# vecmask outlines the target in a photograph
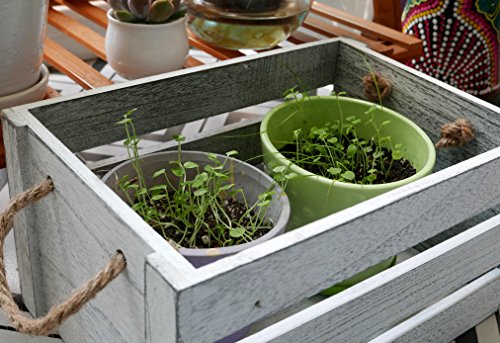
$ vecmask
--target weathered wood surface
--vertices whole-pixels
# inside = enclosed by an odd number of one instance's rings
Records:
[[[144,271],[147,254],[158,252],[163,253],[176,268],[168,275],[175,280],[171,282],[179,287],[184,279],[184,274],[195,269],[169,245],[160,239],[155,232],[108,188],[50,133],[35,120],[31,120],[28,128],[23,120],[32,116],[22,111],[7,111],[5,123],[9,139],[7,143],[10,150],[19,153],[16,168],[9,159],[9,166],[16,169],[8,175],[13,194],[50,176],[55,184],[55,191],[24,212],[25,222],[20,221],[23,217],[18,216],[15,227],[22,285],[22,291],[28,295],[28,308],[38,315],[44,313],[48,307],[60,302],[75,288],[94,275],[103,266],[117,249],[122,249],[127,259],[127,270],[77,314],[69,319],[59,330],[67,343],[80,342],[143,342],[145,335],[144,306]]]
[[[170,77],[156,76],[130,82],[125,85],[102,88],[61,100],[57,99],[49,100],[44,107],[34,108],[30,111],[57,137],[74,152],[119,140],[124,138],[123,127],[115,125],[122,115],[131,109],[138,108],[134,118],[139,134],[177,125],[261,103],[281,97],[284,91],[300,83],[312,89],[334,83],[334,73],[338,42],[314,43],[298,47],[292,50],[279,49],[250,57],[243,57],[218,63],[217,65],[197,67],[170,73]]]
[[[147,330],[153,343],[159,337],[166,337],[173,342],[212,342],[240,328],[294,304],[329,286],[500,203],[500,148],[494,149],[377,198],[323,219],[233,256],[195,270],[141,220],[33,116],[29,112],[33,113],[60,139],[74,150],[118,140],[123,135],[110,116],[139,104],[138,126],[144,132],[201,118],[279,97],[286,85],[292,86],[298,78],[285,68],[271,73],[278,66],[304,67],[302,82],[311,88],[335,82],[349,88],[351,75],[359,76],[360,70],[347,60],[355,60],[354,48],[346,47],[339,57],[344,68],[334,70],[338,44],[343,50],[345,42],[313,43],[284,53],[278,51],[240,60],[241,64],[225,62],[210,68],[197,66],[198,73],[187,71],[172,73],[169,78],[156,77],[92,91],[59,100],[55,99],[6,111],[10,156],[23,173],[11,177],[14,194],[50,175],[56,184],[56,191],[17,219],[19,243],[24,283],[32,311],[42,311],[59,300],[96,271],[116,249],[123,249],[129,260],[127,272],[63,327],[61,333],[67,342],[143,342]],[[428,88],[437,93],[442,85],[362,49],[374,67],[391,70],[412,82],[426,87],[400,93],[396,97],[425,95]],[[473,114],[497,114],[496,110],[449,87],[431,99],[444,102],[449,96],[455,106],[465,106]],[[495,143],[492,135],[480,132],[481,152]],[[146,309],[160,318],[176,318],[175,324],[143,318]],[[161,260],[164,256],[165,264],[145,266],[147,256]],[[166,306],[154,305],[154,293],[165,300]],[[163,279],[168,284],[171,289],[160,288]],[[151,297],[144,294],[144,287],[152,290]],[[483,119],[480,130],[489,129]],[[202,142],[211,146],[210,138]],[[474,156],[469,148],[467,157]],[[430,122],[430,117],[418,120]],[[234,92],[237,97],[226,97]],[[395,85],[395,94],[401,90]]]
[[[486,102],[426,75],[383,56],[374,54],[368,49],[353,47],[347,44],[340,44],[335,79],[335,84],[351,96],[364,99],[362,77],[369,72],[369,66],[389,79],[393,86],[391,95],[382,104],[404,115],[419,125],[435,143],[439,140],[441,126],[462,117],[468,118],[472,123],[476,131],[476,138],[470,143],[463,147],[438,150],[435,171],[440,170],[494,148],[500,145],[500,108]]]
[[[35,337],[13,331],[11,327],[10,323],[2,311],[0,309],[0,342],[5,343],[63,343],[61,339],[57,338],[47,337]],[[26,316],[29,316],[29,313],[22,313]]]
[[[498,252],[500,248],[500,215],[469,230],[431,249],[339,294],[290,317],[242,341],[241,343],[261,343],[265,342],[284,343],[295,341],[301,342],[348,343],[365,342],[376,337],[402,321],[450,294],[472,280],[480,276],[500,264],[500,256]],[[431,339],[427,342],[447,342],[463,332],[455,332],[447,339]],[[477,310],[483,316],[487,308],[472,305],[469,313]],[[464,331],[478,323],[483,317],[477,321],[460,326]],[[436,325],[434,329],[449,331],[444,327]],[[500,298],[491,298],[491,303],[500,302]],[[453,322],[458,317],[450,316],[448,321]],[[401,342],[415,342],[415,339],[408,339]],[[377,340],[384,343],[387,340]]]
[[[261,119],[259,118],[228,125],[217,129],[195,135],[182,143],[183,151],[195,150],[219,153],[223,154],[229,151],[234,150],[238,151],[238,158],[252,164],[256,164],[262,161],[261,155],[260,138],[259,132]],[[128,159],[127,155],[119,155],[86,165],[100,175],[104,174],[114,166]],[[145,148],[139,153],[143,155],[175,149],[178,144],[174,141],[170,141]]]
[[[386,258],[406,249],[427,238],[434,235],[499,202],[500,186],[495,181],[500,175],[500,149],[495,149],[484,154],[391,192],[288,233],[263,244],[199,269],[189,277],[191,284],[189,288],[179,290],[177,316],[179,324],[179,336],[183,342],[209,342],[286,307],[327,287],[349,277]],[[203,339],[197,335],[203,331]]]
[[[435,171],[441,170],[496,147],[500,145],[500,109],[473,96],[459,90],[422,73],[382,56],[376,56],[367,49],[359,48],[354,48],[346,44],[340,44],[339,51],[336,84],[350,95],[355,97],[364,98],[361,78],[369,72],[369,67],[380,72],[392,82],[393,88],[391,96],[383,101],[384,105],[406,116],[420,126],[435,143],[439,140],[441,126],[462,117],[468,118],[472,123],[476,132],[476,137],[471,143],[459,148],[453,148],[441,149],[437,151]],[[424,250],[441,242],[447,238],[459,233],[480,222],[500,213],[500,207],[486,210],[486,211],[418,245],[418,250]]]
[[[479,322],[498,310],[500,303],[500,269],[495,269],[413,317],[409,319],[370,342],[372,343],[399,342],[397,343],[416,342],[448,342]]]

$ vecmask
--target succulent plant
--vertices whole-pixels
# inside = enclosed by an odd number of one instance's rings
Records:
[[[186,12],[186,8],[184,4],[181,0],[108,0],[108,3],[113,10],[114,17],[120,21],[124,22],[139,23],[149,23],[154,24],[163,23],[177,19],[184,16]]]

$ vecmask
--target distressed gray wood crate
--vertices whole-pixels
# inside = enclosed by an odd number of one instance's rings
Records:
[[[243,340],[247,342],[362,342],[411,341],[442,342],[452,339],[497,310],[500,303],[500,271],[494,269],[500,262],[500,217],[484,220],[500,200],[500,114],[499,109],[380,55],[342,40],[330,40],[252,56],[85,92],[81,94],[5,110],[3,126],[7,148],[9,183],[13,195],[51,176],[56,191],[16,217],[15,230],[23,298],[32,315],[40,315],[95,273],[118,248],[124,252],[129,263],[126,271],[88,305],[61,327],[60,334],[65,342],[173,342],[196,343],[211,342],[295,304],[364,269],[480,214],[479,224],[462,233],[342,293],[307,308]],[[394,91],[385,105],[412,118],[436,141],[442,124],[463,116],[472,120],[478,136],[471,144],[459,149],[449,149],[438,152],[436,172],[426,178],[283,235],[265,243],[196,270],[116,196],[74,153],[124,138],[122,129],[114,124],[119,116],[132,108],[138,108],[135,122],[141,134],[279,98],[284,90],[297,84],[296,74],[311,89],[332,84],[356,97],[363,97],[360,79],[368,71],[365,61],[392,80]],[[243,159],[260,154],[257,121],[246,121],[189,139],[185,147],[221,152],[236,148]],[[92,166],[98,169],[119,161],[120,157]]]

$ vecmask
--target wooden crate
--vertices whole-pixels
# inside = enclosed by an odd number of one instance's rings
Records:
[[[118,85],[104,87],[79,94],[5,110],[3,127],[6,140],[10,189],[13,196],[50,176],[55,184],[55,191],[16,217],[16,242],[23,299],[31,313],[38,316],[95,273],[118,248],[124,252],[128,262],[127,270],[89,304],[62,326],[59,332],[65,342],[173,342],[196,343],[211,342],[284,309],[399,252],[489,210],[500,202],[500,109],[368,49],[358,47],[338,38],[226,61],[210,66],[202,66]],[[435,174],[204,267],[195,269],[108,188],[73,153],[125,138],[121,128],[114,124],[128,109],[137,108],[135,123],[141,134],[280,98],[283,91],[298,83],[294,71],[310,89],[332,84],[355,97],[364,98],[360,79],[368,72],[366,62],[393,81],[393,94],[384,104],[414,120],[437,142],[440,125],[465,115],[476,126],[477,138],[467,146],[439,151]],[[499,309],[500,299],[500,271],[494,268],[500,264],[500,217],[493,217],[457,236],[335,296],[303,310],[247,338],[242,342],[324,342],[449,341]],[[260,155],[259,120],[241,122],[189,139],[184,148],[220,152],[237,149],[242,159]],[[156,150],[173,148],[173,144],[165,143]],[[111,165],[127,157],[105,161]]]

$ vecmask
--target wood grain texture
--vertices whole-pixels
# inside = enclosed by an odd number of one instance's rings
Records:
[[[400,32],[402,28],[401,16],[402,12],[400,0],[373,0],[374,12],[374,16],[373,21],[384,26],[391,28]]]
[[[497,238],[500,234],[500,216],[497,217],[474,228],[402,263],[383,273],[377,275],[366,281],[284,320],[242,341],[241,343],[261,343],[265,342],[282,343],[297,341],[303,341],[319,343],[367,342],[416,313],[442,299],[459,288],[497,266],[500,262],[499,250],[500,242]],[[461,333],[456,333],[447,340],[441,339],[427,340],[431,342],[442,342],[449,341]],[[414,338],[402,342],[415,342]],[[435,329],[446,330],[437,325]],[[464,330],[468,328],[472,326],[461,326]],[[450,322],[456,318],[451,316]]]
[[[49,8],[48,20],[49,24],[70,37],[90,50],[100,58],[106,61],[107,60],[104,46],[104,37],[78,21],[52,8]]]
[[[240,328],[290,306],[330,286],[494,206],[500,202],[500,150],[498,142],[498,109],[366,49],[357,49],[337,40],[311,44],[287,51],[275,51],[170,74],[91,91],[61,99],[54,99],[5,111],[9,132],[8,153],[24,172],[12,181],[16,193],[50,174],[56,185],[56,191],[23,215],[18,255],[26,256],[24,271],[31,279],[25,280],[33,306],[42,310],[62,298],[96,270],[116,249],[122,248],[130,262],[127,273],[60,330],[67,343],[120,341],[140,343],[148,332],[153,343],[158,336],[185,343],[212,342]],[[359,96],[359,76],[366,73],[365,57],[374,68],[388,74],[395,82],[393,97],[386,101],[390,108],[413,109],[411,116],[430,132],[437,117],[426,113],[430,108],[438,108],[443,121],[453,117],[458,108],[467,112],[479,131],[475,143],[460,150],[442,153],[441,171],[416,182],[310,224],[240,253],[195,270],[172,248],[160,240],[143,221],[71,153],[55,136],[75,150],[118,140],[122,130],[114,126],[116,117],[132,107],[139,107],[136,123],[142,132],[168,127],[278,98],[283,90],[294,85],[298,77],[289,72],[298,70],[303,82],[311,88],[333,83]],[[469,253],[478,253],[477,265],[470,273],[478,272],[497,260],[488,258],[497,241],[490,237]],[[215,138],[201,137],[191,143],[215,146],[220,135]],[[163,318],[173,318],[176,323],[148,320],[144,312]],[[167,306],[152,305],[154,294],[166,300]],[[151,297],[143,292],[145,287],[153,287]],[[452,282],[462,282],[455,271]],[[154,257],[161,262],[145,264]],[[390,270],[385,276],[399,278]],[[340,44],[339,65],[335,62]],[[20,149],[13,146],[22,140]],[[443,258],[443,266],[451,260]],[[436,260],[429,260],[429,269]],[[472,267],[477,260],[468,260]]]
[[[341,44],[339,51],[338,67],[336,77],[336,84],[350,96],[364,99],[363,89],[361,78],[369,72],[369,67],[378,71],[390,80],[393,86],[391,96],[383,101],[384,105],[404,115],[421,127],[435,143],[439,139],[440,129],[443,124],[454,121],[461,116],[470,119],[477,133],[476,138],[466,146],[457,148],[442,149],[438,151],[435,170],[443,169],[500,145],[500,109],[433,78],[380,55],[376,56],[367,49],[361,48],[355,48],[346,44]]]
[[[164,241],[124,203],[72,154],[34,119],[22,144],[28,152],[23,155],[22,171],[27,177],[20,180],[16,173],[10,174],[9,178],[25,187],[50,176],[55,184],[55,191],[24,213],[31,221],[23,229],[31,240],[36,237],[37,243],[34,247],[26,246],[26,238],[18,240],[18,255],[28,257],[31,268],[39,267],[29,275],[40,275],[32,287],[35,300],[43,299],[41,312],[58,302],[95,273],[117,249],[122,249],[127,259],[127,270],[82,310],[67,321],[59,330],[66,343],[81,342],[143,342],[145,335],[144,306],[144,271],[147,254],[161,252],[173,266],[169,276],[175,279],[172,284],[182,283],[185,274],[195,269],[169,245]],[[7,120],[19,121],[23,113],[16,112],[15,119],[6,114]],[[19,191],[18,187],[14,187],[13,191]]]
[[[370,342],[372,343],[395,342],[399,343],[412,342],[448,342],[477,324],[490,315],[498,310],[500,303],[500,269],[495,269],[413,317],[397,326]]]
[[[304,27],[318,33],[330,38],[337,37],[344,37],[351,38],[366,44],[369,47],[375,51],[387,55],[392,55],[394,49],[380,42],[363,36],[352,32],[348,30],[337,27],[331,25],[331,23],[317,18],[310,16],[306,18],[303,24],[303,28]]]
[[[229,151],[234,150],[238,151],[238,158],[253,164],[260,163],[263,159],[259,157],[262,153],[259,133],[261,118],[236,123],[198,134],[186,139],[182,146],[184,151],[191,150],[196,150],[223,154]],[[127,160],[128,155],[120,155],[87,164],[90,169],[99,174],[106,172],[114,166]],[[177,144],[174,140],[169,142],[161,143],[141,150],[140,154],[143,155],[175,149],[177,148]]]
[[[370,22],[360,18],[338,9],[332,8],[324,4],[315,1],[311,9],[311,13],[317,14],[324,18],[332,20],[358,30],[369,36],[375,37],[398,44],[410,50],[418,51],[422,49],[422,41],[417,38],[392,29],[379,24]]]
[[[145,287],[146,305],[145,303],[146,326],[146,339],[145,343],[177,343],[177,329],[176,306],[177,297],[176,288],[170,284],[168,280],[162,276],[169,273],[167,264],[164,257],[156,253],[148,256],[145,269],[145,279],[146,283]],[[161,321],[162,325],[158,325]]]
[[[31,226],[33,217],[27,216],[26,211],[22,211],[14,217],[14,233],[15,237],[16,251],[24,253],[17,254],[18,268],[23,302],[33,315],[38,315],[44,306],[44,299],[41,297],[36,297],[36,285],[40,286],[39,275],[40,266],[39,261],[30,257],[38,255],[36,232],[29,232],[28,228]],[[27,175],[29,168],[29,148],[27,144],[28,128],[22,124],[3,119],[2,123],[4,135],[4,142],[6,149],[6,156],[9,187],[9,191],[10,195],[17,194],[23,191],[32,184]],[[9,115],[10,109],[4,110],[4,118]]]
[[[312,43],[289,50],[280,49],[249,57],[245,57],[170,73],[166,76],[156,76],[130,82],[124,85],[90,91],[93,96],[77,95],[62,101],[54,100],[53,104],[31,110],[33,114],[72,151],[79,151],[116,141],[124,138],[123,128],[115,124],[123,114],[133,108],[138,108],[133,117],[139,134],[177,125],[261,103],[281,97],[283,92],[299,83],[305,84],[310,89],[334,83],[333,77],[338,42],[324,42]]]
[[[384,105],[406,116],[422,128],[434,142],[438,142],[441,126],[446,123],[452,122],[461,117],[470,119],[476,131],[476,137],[471,143],[459,148],[440,149],[437,153],[435,171],[441,170],[496,147],[500,145],[500,109],[479,99],[424,74],[407,67],[383,56],[376,56],[367,49],[361,48],[355,48],[343,43],[339,48],[338,71],[336,78],[338,86],[352,96],[364,99],[363,88],[359,80],[369,71],[369,67],[380,72],[392,82],[393,88],[391,96],[383,101]],[[447,238],[496,214],[500,213],[500,208],[496,208],[469,220],[450,230],[420,245],[419,249],[424,249],[437,244]]]
[[[178,303],[178,319],[180,336],[184,342],[210,342],[293,304],[359,272],[428,238],[499,202],[500,186],[496,186],[494,180],[500,176],[500,149],[496,149],[461,164],[451,167],[445,172],[437,173],[388,193],[310,224],[240,253],[199,269],[190,278],[193,286],[180,291]],[[203,338],[198,336],[198,332],[203,332]]]
[[[107,18],[106,11],[96,6],[93,6],[90,2],[86,1],[78,0],[53,0],[57,3],[61,5],[65,5],[77,13],[85,17],[104,28],[108,27],[107,26]]]
[[[65,49],[53,40],[46,38],[44,48],[44,60],[51,65],[69,77],[74,81],[85,89],[89,89],[101,87],[114,84],[108,79],[92,67]]]

